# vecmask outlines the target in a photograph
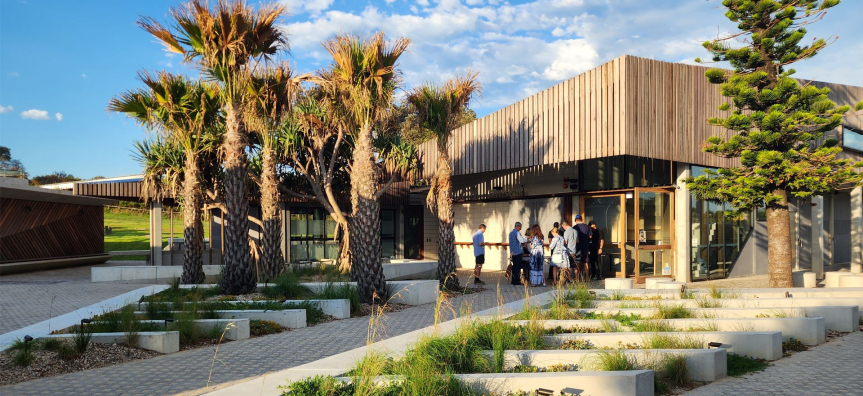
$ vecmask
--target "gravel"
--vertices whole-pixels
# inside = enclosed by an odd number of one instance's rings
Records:
[[[34,358],[31,364],[25,368],[15,364],[13,358],[17,351],[9,350],[0,353],[0,385],[8,385],[21,382],[68,373],[104,367],[141,359],[146,359],[161,355],[160,353],[131,347],[121,344],[102,344],[90,343],[86,353],[68,361],[60,359],[56,352],[41,350],[34,346],[33,354]]]

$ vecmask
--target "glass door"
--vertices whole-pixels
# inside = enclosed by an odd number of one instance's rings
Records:
[[[599,264],[603,271],[604,276],[624,277],[624,259],[622,255],[624,247],[623,240],[623,233],[625,221],[622,210],[623,206],[623,195],[619,194],[612,195],[582,196],[580,208],[587,224],[591,221],[595,221],[599,232],[594,235],[598,234],[604,239],[603,252],[599,259]]]
[[[627,199],[627,217],[635,220],[633,224],[627,224],[628,237],[627,242],[628,253],[632,254],[631,258],[634,268],[636,282],[642,282],[644,277],[672,276],[673,265],[674,216],[673,204],[674,194],[673,190],[650,188],[637,188],[631,198]]]

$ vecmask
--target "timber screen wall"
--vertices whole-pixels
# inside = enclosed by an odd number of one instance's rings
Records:
[[[53,258],[104,254],[104,239],[103,232],[104,218],[103,207],[99,206],[0,198],[0,262],[9,262],[30,261]]]

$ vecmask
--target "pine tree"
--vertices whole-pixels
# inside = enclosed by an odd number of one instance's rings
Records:
[[[834,139],[821,140],[825,133],[838,127],[850,106],[838,106],[828,98],[829,89],[799,82],[791,77],[795,71],[785,66],[814,56],[836,38],[818,39],[807,45],[799,44],[806,33],[805,26],[823,18],[827,9],[838,5],[838,0],[723,0],[727,18],[738,24],[738,33],[706,42],[702,45],[712,54],[714,62],[727,61],[734,70],[710,69],[705,74],[710,83],[721,84],[721,94],[730,101],[719,106],[720,111],[731,111],[727,117],[708,119],[709,123],[731,131],[730,136],[713,136],[702,146],[703,151],[725,158],[740,158],[741,167],[719,169],[686,181],[695,197],[731,203],[736,212],[749,212],[759,207],[766,208],[768,227],[768,270],[770,287],[792,287],[792,244],[790,236],[789,197],[804,198],[827,193],[840,186],[860,182],[863,175],[853,168],[863,166],[863,162],[856,163],[836,157],[841,150]],[[732,47],[728,42],[733,39],[744,45]],[[858,111],[863,109],[862,102],[856,105]]]

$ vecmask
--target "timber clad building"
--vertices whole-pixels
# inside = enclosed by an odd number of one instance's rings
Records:
[[[471,235],[481,222],[487,225],[485,241],[501,245],[487,249],[485,269],[505,268],[508,262],[507,235],[517,220],[526,225],[539,224],[546,235],[554,223],[581,213],[586,222],[596,221],[605,238],[603,265],[607,276],[629,277],[670,276],[686,281],[766,273],[766,223],[756,214],[734,218],[725,217],[723,204],[693,199],[682,180],[703,173],[704,168],[737,166],[738,162],[702,152],[700,146],[709,137],[730,132],[707,124],[707,118],[727,115],[716,108],[727,100],[719,95],[719,86],[707,83],[703,67],[623,56],[494,112],[455,131],[449,153],[453,163],[454,207],[458,262],[463,267],[474,267]],[[823,273],[824,266],[863,261],[863,222],[861,188],[848,188],[831,195],[793,203],[791,217],[797,243],[796,267]],[[843,157],[863,159],[863,118],[850,116],[845,125],[832,133],[844,147]],[[863,87],[813,82],[831,89],[831,99],[841,105],[863,101]],[[431,177],[436,169],[436,141],[429,141],[421,147],[424,177]],[[427,212],[424,251],[427,258],[435,258],[437,221]]]
[[[481,222],[488,226],[484,240],[494,245],[486,250],[485,270],[505,269],[508,262],[507,235],[516,221],[528,225],[539,224],[546,234],[554,223],[580,214],[588,221],[596,221],[606,239],[602,262],[606,276],[630,277],[671,276],[682,282],[766,273],[766,224],[758,213],[732,218],[724,216],[724,204],[694,199],[681,181],[708,168],[737,166],[738,162],[704,153],[700,148],[707,137],[729,133],[707,123],[707,118],[727,115],[716,108],[727,100],[719,95],[719,86],[707,83],[703,67],[623,56],[488,115],[454,131],[449,151],[453,164],[454,209],[458,265],[470,269],[474,264],[471,236]],[[822,274],[825,267],[863,262],[863,190],[849,186],[827,196],[792,202],[792,235],[796,239],[795,266]],[[405,182],[384,194],[381,213],[383,258],[438,259],[438,222],[424,206],[428,187],[411,187]],[[283,254],[290,262],[336,259],[339,243],[333,240],[335,224],[320,206],[282,196]],[[139,199],[140,182],[98,181],[74,184],[75,194],[130,200]],[[830,133],[844,147],[843,157],[863,160],[863,118],[849,116],[845,125]],[[831,98],[840,105],[863,101],[863,87],[814,82],[818,86],[831,88]],[[420,146],[423,180],[434,175],[437,158],[435,140]],[[211,250],[204,253],[210,263],[220,263],[221,235],[218,212],[212,214]],[[182,254],[162,252],[162,242],[152,246],[154,264],[181,264]],[[251,223],[250,237],[258,239],[259,229]],[[151,214],[161,211],[162,203],[153,203]],[[251,216],[261,214],[253,202]],[[161,223],[150,227],[161,231]]]

